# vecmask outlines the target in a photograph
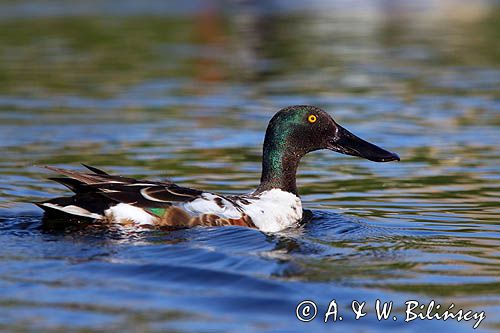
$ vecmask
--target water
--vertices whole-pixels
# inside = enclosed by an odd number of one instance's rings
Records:
[[[474,321],[404,321],[405,301],[435,302],[487,313],[480,330],[500,329],[499,233],[500,79],[499,8],[485,2],[450,12],[445,6],[412,8],[410,3],[386,2],[387,8],[336,6],[304,9],[297,3],[263,6],[234,4],[221,8],[187,1],[170,7],[159,1],[141,5],[130,2],[108,1],[70,5],[7,1],[0,3],[0,258],[0,331],[134,331],[209,332],[338,330],[373,331],[471,330]],[[349,130],[402,156],[401,162],[380,164],[328,152],[311,153],[301,162],[298,183],[304,206],[313,211],[313,218],[304,228],[273,234],[235,227],[167,231],[123,231],[94,226],[53,227],[42,223],[40,210],[28,203],[68,192],[46,179],[50,174],[35,166],[46,164],[77,168],[80,161],[128,176],[158,179],[168,177],[183,185],[227,193],[247,192],[256,187],[260,176],[261,143],[267,122],[280,107],[300,103],[322,106]],[[304,299],[316,301],[320,315],[308,324],[295,319],[295,306]],[[376,299],[393,302],[398,320],[377,321],[373,308]],[[332,298],[338,302],[344,321],[324,324],[321,318]],[[356,321],[350,307],[352,300],[367,301],[368,315]]]

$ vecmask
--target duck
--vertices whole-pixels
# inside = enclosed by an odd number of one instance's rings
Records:
[[[400,161],[399,156],[360,138],[335,122],[329,114],[319,107],[307,105],[294,105],[279,110],[271,119],[266,129],[263,146],[261,182],[256,189],[241,195],[226,195],[180,186],[169,180],[159,181],[140,180],[118,175],[112,175],[95,167],[84,164],[85,172],[65,169],[52,166],[43,167],[63,176],[48,178],[65,186],[74,193],[70,196],[59,197],[34,203],[44,210],[46,217],[72,218],[116,224],[148,227],[187,228],[202,226],[238,226],[258,229],[264,232],[278,232],[288,228],[300,225],[305,214],[296,184],[296,174],[301,158],[311,152],[324,149],[377,162]]]

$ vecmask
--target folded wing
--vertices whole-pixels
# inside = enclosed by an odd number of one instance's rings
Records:
[[[84,165],[92,173],[69,170],[50,166],[44,167],[66,177],[55,177],[51,179],[64,185],[74,192],[74,196],[57,198],[35,203],[51,215],[68,215],[80,218],[101,219],[119,223],[128,222],[143,224],[150,224],[173,227],[188,227],[198,225],[235,225],[254,226],[250,218],[246,215],[238,204],[223,196],[179,186],[170,181],[154,181],[138,180],[127,177],[112,175],[94,167]]]

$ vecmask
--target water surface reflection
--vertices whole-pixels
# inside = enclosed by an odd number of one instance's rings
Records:
[[[493,315],[498,312],[499,152],[499,10],[487,2],[443,17],[446,7],[407,9],[410,4],[353,10],[336,3],[333,7],[303,11],[299,4],[262,6],[255,4],[199,7],[190,2],[169,8],[162,1],[145,5],[107,1],[102,4],[48,6],[23,2],[0,2],[0,244],[1,327],[5,330],[69,331],[127,330],[154,331],[275,331],[332,330],[318,320],[306,327],[294,318],[295,307],[301,299],[314,299],[324,308],[333,297],[347,309],[352,300],[393,300],[401,317],[405,300],[437,301],[488,313],[481,328],[494,330],[500,323]],[[301,164],[298,182],[304,205],[314,213],[310,222],[302,228],[272,235],[240,228],[201,228],[171,232],[150,230],[118,230],[86,225],[42,225],[40,212],[27,202],[62,194],[64,189],[46,180],[46,174],[34,165],[50,164],[71,167],[83,162],[125,175],[157,179],[168,177],[185,185],[229,193],[247,192],[256,187],[260,176],[261,143],[268,119],[282,106],[303,103],[322,106],[351,131],[400,154],[402,162],[384,165],[327,152],[309,154]],[[469,330],[472,324],[429,321],[406,325],[401,321],[379,323],[373,316],[361,322],[346,315],[343,330],[405,330],[440,329]]]

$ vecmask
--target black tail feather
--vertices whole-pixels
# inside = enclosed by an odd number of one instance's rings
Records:
[[[71,216],[76,215],[80,217],[86,217],[79,214],[71,214],[72,210],[64,210],[65,207],[70,206],[75,206],[83,209],[87,211],[91,214],[96,214],[103,215],[105,210],[111,206],[113,202],[112,200],[97,193],[83,192],[85,193],[78,193],[72,196],[66,197],[59,197],[39,202],[33,202],[38,206],[44,210],[44,211],[52,216]]]
[[[81,163],[84,167],[97,174],[104,175],[109,175],[108,173],[95,167],[93,167],[83,163]]]
[[[52,177],[47,179],[54,181],[63,185],[75,193],[81,192],[85,192],[85,184],[80,181],[77,180],[72,178],[62,177]]]
[[[52,206],[44,205],[48,202],[35,202],[33,203],[45,211],[45,215],[44,213],[44,218],[72,218],[88,220],[94,220],[96,219],[90,217],[78,215],[78,216],[69,213],[55,207],[56,206]],[[63,197],[59,198],[57,199],[63,199]]]

